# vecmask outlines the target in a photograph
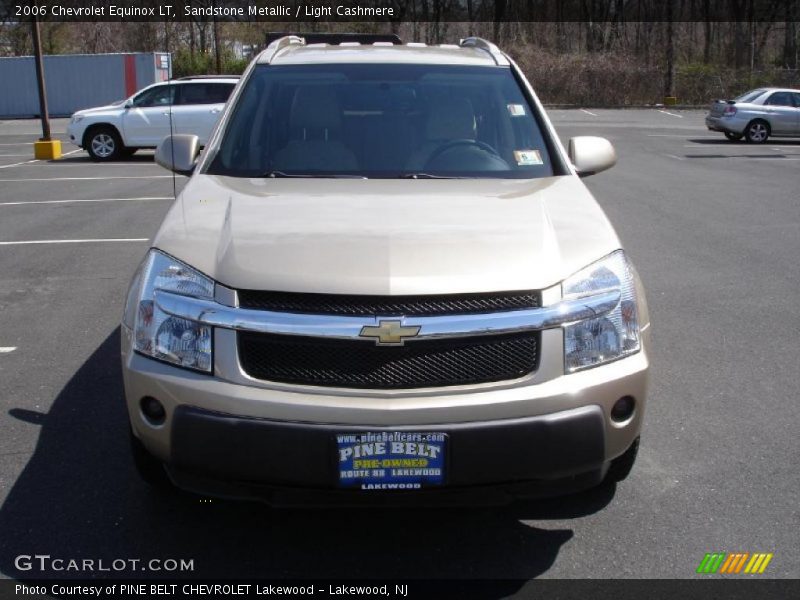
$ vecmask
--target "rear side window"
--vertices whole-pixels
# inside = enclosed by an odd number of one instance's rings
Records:
[[[210,103],[226,103],[235,86],[233,83],[211,83],[206,84],[208,89],[207,92]]]
[[[371,178],[421,177],[498,178],[534,178],[554,175],[552,160],[537,117],[509,67],[414,64],[261,65],[253,72],[238,101],[218,149],[208,168],[209,173],[243,177],[278,176],[355,176]]]
[[[762,89],[760,89],[747,92],[734,99],[735,102],[744,103],[749,103],[754,101],[766,92]]]
[[[234,87],[234,84],[220,83],[188,83],[179,86],[180,90],[177,100],[177,104],[182,105],[192,105],[215,104],[225,103]]]
[[[786,106],[790,107],[794,106],[793,95],[789,92],[775,92],[769,96],[765,103],[766,105],[779,106]]]

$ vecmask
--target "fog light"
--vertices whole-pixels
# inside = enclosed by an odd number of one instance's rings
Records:
[[[633,414],[635,406],[635,401],[633,397],[629,396],[625,396],[616,401],[611,411],[611,419],[616,422],[623,422],[629,419]]]
[[[166,414],[164,407],[158,400],[152,397],[145,397],[141,399],[140,404],[142,412],[148,420],[153,424],[160,424],[164,422]]]

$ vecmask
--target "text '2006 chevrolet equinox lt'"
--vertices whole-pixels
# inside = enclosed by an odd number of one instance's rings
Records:
[[[626,477],[635,460],[645,404],[648,372],[649,319],[639,278],[605,215],[580,179],[614,165],[614,149],[604,138],[574,137],[565,152],[533,91],[512,59],[478,37],[438,46],[381,42],[307,44],[302,37],[288,36],[274,42],[253,61],[237,85],[201,157],[194,136],[174,135],[162,141],[155,156],[160,165],[192,176],[167,215],[132,282],[125,307],[122,330],[122,361],[134,459],[144,479],[210,495],[264,499],[271,503],[411,500],[479,496],[496,499],[569,492]]]

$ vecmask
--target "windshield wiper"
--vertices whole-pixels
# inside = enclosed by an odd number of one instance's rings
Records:
[[[435,175],[427,173],[419,172],[421,173],[408,173],[400,175],[399,178],[410,179],[464,179],[467,177],[447,176]]]
[[[271,170],[261,175],[261,177],[276,178],[331,178],[354,179],[367,179],[367,177],[362,175],[342,174],[309,174],[287,173],[283,171],[275,170]]]

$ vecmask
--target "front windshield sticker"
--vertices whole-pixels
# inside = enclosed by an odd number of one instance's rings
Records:
[[[542,165],[543,161],[540,152],[537,150],[514,150],[514,156],[518,166]]]
[[[525,107],[521,104],[508,104],[507,107],[509,113],[511,117],[525,116]],[[541,164],[540,162],[536,164]]]

